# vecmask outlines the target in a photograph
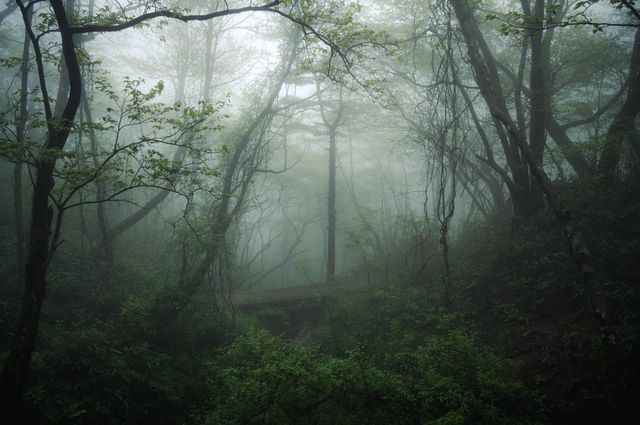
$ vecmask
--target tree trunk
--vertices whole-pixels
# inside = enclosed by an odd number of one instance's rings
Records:
[[[548,111],[547,90],[547,79],[545,75],[545,62],[543,44],[545,5],[545,0],[535,0],[534,9],[530,10],[526,1],[522,1],[523,9],[529,29],[528,33],[530,40],[531,52],[530,83],[530,112],[529,135],[529,145],[536,163],[544,164],[544,152],[546,144],[546,132]],[[536,184],[531,184],[532,198],[532,207],[539,212],[544,206],[540,186]]]
[[[486,68],[479,59],[479,53],[477,47],[474,43],[474,34],[469,27],[475,24],[474,18],[466,0],[449,0],[455,10],[474,70],[476,74],[476,78],[491,113],[496,119],[503,123],[520,149],[556,217],[563,227],[570,253],[577,266],[583,284],[593,310],[603,351],[608,354],[612,351],[614,336],[613,328],[609,321],[609,316],[604,289],[601,282],[596,280],[594,263],[591,254],[578,229],[572,212],[562,201],[557,194],[548,176],[542,167],[536,160],[534,153],[517,127],[506,112],[496,100],[491,86],[485,83],[489,76]],[[611,396],[611,383],[616,377],[609,374],[608,361],[603,358],[603,368],[607,397]],[[613,407],[611,398],[609,407]]]
[[[627,96],[621,108],[615,116],[607,132],[604,148],[599,162],[597,171],[599,175],[607,178],[611,178],[615,172],[619,162],[621,148],[626,135],[632,133],[635,128],[635,119],[640,112],[640,29],[636,31],[631,61],[629,71]],[[633,150],[637,150],[637,146],[632,146]],[[632,144],[637,142],[634,140],[630,140]]]
[[[48,200],[54,185],[55,155],[40,155],[36,165],[36,174],[33,196],[29,245],[25,269],[25,290],[17,327],[2,374],[1,397],[3,416],[13,423],[18,423],[23,390],[26,374],[34,347],[39,323],[40,314],[46,291],[46,275],[50,260],[50,241],[53,212]],[[48,131],[44,151],[61,151],[64,147],[80,103],[81,91],[81,82],[80,67],[77,60],[74,43],[64,6],[61,0],[50,0],[61,35],[64,60],[66,64],[70,86],[69,94],[60,119],[48,116]],[[26,10],[22,7],[23,19],[29,30],[30,26],[25,14]],[[39,67],[38,71],[42,77],[45,70]]]
[[[493,117],[505,126],[511,137],[517,144],[532,173],[548,200],[551,207],[559,221],[563,224],[571,252],[579,266],[582,274],[586,277],[593,275],[593,268],[591,256],[576,228],[572,215],[569,209],[564,206],[553,188],[550,180],[543,168],[536,160],[535,154],[524,138],[522,133],[504,109],[494,93],[487,68],[480,59],[479,51],[474,38],[476,34],[472,31],[475,21],[470,9],[465,0],[450,0],[460,24],[462,32],[481,93],[486,102]]]
[[[336,126],[334,125],[329,128],[329,181],[328,204],[328,234],[327,257],[327,263],[326,276],[327,282],[331,282],[335,279],[336,243],[336,175]]]
[[[467,46],[472,67],[475,72],[475,79],[487,104],[492,103],[494,108],[503,111],[503,115],[508,118],[508,123],[492,114],[494,124],[513,178],[513,185],[509,187],[512,199],[514,214],[520,217],[527,217],[538,211],[545,205],[540,190],[535,187],[536,183],[524,157],[518,148],[519,140],[523,140],[527,144],[524,129],[518,127],[508,114],[507,104],[501,87],[497,64],[478,26],[468,5],[462,0],[451,0]]]
[[[23,167],[22,158],[14,165],[13,178],[13,191],[14,219],[16,234],[16,247],[18,271],[18,280],[20,285],[24,284],[25,278],[25,261],[26,241],[24,225],[24,211],[22,191],[22,177]],[[21,74],[20,114],[16,126],[17,143],[22,144],[25,140],[26,123],[28,119],[28,100],[27,96],[29,77],[30,39],[26,30],[25,33],[22,55]],[[26,11],[26,19],[30,25],[34,8],[30,7]]]
[[[26,374],[34,347],[39,321],[40,313],[45,294],[46,283],[45,278],[49,257],[49,242],[53,212],[52,208],[48,204],[48,197],[54,185],[53,177],[53,164],[42,164],[37,168],[38,175],[34,189],[33,198],[30,243],[25,269],[25,290],[17,328],[14,334],[11,347],[3,370],[2,381],[2,403],[6,403],[3,412],[12,412],[9,416],[19,421],[18,415]]]
[[[111,234],[105,209],[104,201],[107,197],[106,193],[107,189],[102,177],[97,176],[94,181],[96,192],[95,196],[97,217],[98,233],[97,251],[98,263],[102,266],[103,270],[102,276],[107,283],[110,279],[110,274],[113,268],[113,245],[114,239]],[[90,125],[89,130],[89,137],[91,149],[91,155],[93,164],[97,170],[100,164],[98,156],[98,142],[96,133],[94,128]],[[83,91],[82,100],[82,108],[87,123],[93,124],[92,112],[86,96],[86,91]]]
[[[546,97],[546,85],[544,71],[544,63],[542,43],[544,10],[545,0],[535,0],[534,9],[529,12],[527,2],[523,0],[522,2],[525,13],[531,49],[530,88],[530,128],[529,141],[534,158],[538,164],[542,164],[545,144],[546,126],[546,108],[547,104]]]
[[[13,178],[13,193],[14,215],[14,220],[16,235],[16,248],[18,272],[18,281],[20,285],[24,284],[25,276],[25,259],[26,241],[24,225],[24,210],[22,192],[22,181],[23,163],[18,163],[14,165]]]
[[[207,102],[210,98],[212,86],[213,71],[217,56],[217,52],[219,39],[218,34],[214,34],[214,25],[213,21],[208,21],[205,37],[205,72],[202,90],[202,100]]]
[[[551,114],[548,121],[548,128],[549,134],[559,148],[564,157],[574,170],[579,177],[584,177],[588,175],[590,171],[589,163],[579,151],[578,148],[567,135],[565,130],[555,119]]]
[[[331,282],[335,279],[336,249],[336,145],[336,136],[338,127],[342,124],[342,116],[344,109],[342,90],[339,91],[339,98],[337,106],[333,112],[336,115],[330,120],[325,109],[325,102],[322,97],[322,92],[319,79],[316,75],[315,81],[321,118],[323,123],[328,130],[329,134],[329,163],[328,178],[329,176],[327,209],[328,213],[327,242],[326,251],[326,281]]]
[[[464,86],[460,83],[457,73],[454,73],[454,79],[465,101],[475,127],[479,135],[485,151],[486,158],[481,158],[484,164],[499,175],[513,197],[515,192],[514,182],[511,178],[495,161],[491,145],[489,139],[485,130],[477,115],[473,102]],[[504,194],[498,180],[494,179],[490,174],[484,173],[470,161],[466,165],[471,165],[474,170],[485,182],[489,188],[493,197],[494,203],[494,212],[500,216],[504,216],[506,211],[506,206]]]

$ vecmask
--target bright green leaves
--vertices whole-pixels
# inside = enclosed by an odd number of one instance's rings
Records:
[[[124,8],[113,8],[108,5],[106,5],[99,8],[95,14],[82,16],[81,21],[77,23],[84,25],[117,25],[126,22],[127,18]]]
[[[34,30],[42,32],[47,31],[51,31],[57,27],[57,21],[54,14],[51,12],[42,12],[37,15],[37,22],[33,26]]]
[[[76,205],[71,199],[79,190],[88,188],[89,183],[98,180],[108,189],[107,197],[111,198],[133,189],[143,187],[164,188],[182,193],[200,189],[207,184],[207,179],[218,176],[217,167],[225,152],[209,141],[210,137],[222,129],[222,121],[226,116],[222,111],[227,106],[227,101],[201,102],[192,106],[181,102],[167,103],[160,101],[164,87],[162,80],[150,86],[142,79],[123,78],[121,90],[114,89],[106,78],[96,77],[92,86],[102,94],[102,104],[94,99],[93,122],[79,122],[73,132],[76,143],[69,144],[69,149],[61,155],[56,174],[59,182],[54,191],[60,203]]]
[[[34,142],[28,140],[26,141],[19,142],[11,140],[0,140],[0,157],[1,157],[11,162],[24,162],[29,154],[36,146]]]
[[[323,2],[311,1],[300,1],[297,10],[294,9],[293,17],[302,23],[302,29],[307,37],[307,43],[304,57],[301,62],[303,72],[323,73],[345,84],[357,83],[361,85],[366,83],[365,79],[372,78],[372,73],[368,72],[368,61],[381,52],[391,55],[395,47],[388,34],[381,30],[376,30],[364,20],[365,13],[364,6],[357,2],[349,2],[327,1]]]
[[[638,27],[640,23],[626,23],[616,20],[610,21],[611,17],[603,13],[604,8],[593,8],[594,4],[599,4],[600,0],[583,0],[575,3],[569,8],[564,7],[562,3],[546,3],[544,16],[528,15],[520,11],[511,11],[504,13],[488,13],[484,16],[486,21],[496,21],[500,22],[499,31],[505,36],[514,34],[521,35],[534,24],[540,24],[542,29],[573,26],[585,26],[590,27],[593,33],[602,32],[606,26],[621,26]],[[628,16],[640,17],[640,12],[636,6],[636,1],[608,0],[609,5],[617,10],[625,11]]]
[[[489,13],[485,15],[485,21],[490,22],[499,22],[499,31],[503,36],[516,35],[521,35],[524,33],[526,26],[526,17],[520,12],[514,11],[510,11],[503,14]]]
[[[353,350],[340,357],[326,355],[313,348],[299,346],[272,336],[263,331],[251,331],[237,339],[211,366],[210,388],[215,388],[210,410],[202,412],[201,423],[210,424],[335,424],[389,424],[429,423],[434,424],[511,424],[532,423],[513,408],[512,402],[528,396],[524,386],[514,377],[515,365],[479,345],[469,334],[457,329],[450,329],[441,335],[426,337],[415,347],[398,346],[381,364],[369,351]]]

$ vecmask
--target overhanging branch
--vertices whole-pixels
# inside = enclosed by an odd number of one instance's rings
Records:
[[[166,18],[178,20],[183,22],[198,21],[205,21],[216,18],[237,14],[252,12],[274,12],[286,16],[288,15],[274,8],[284,2],[281,0],[276,0],[261,6],[251,6],[227,9],[203,14],[186,15],[173,10],[162,10],[146,13],[121,23],[110,25],[90,24],[74,26],[71,27],[71,33],[78,34],[100,32],[117,32],[134,27],[148,21],[160,18]]]

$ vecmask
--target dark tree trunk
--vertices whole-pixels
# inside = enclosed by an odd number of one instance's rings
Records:
[[[25,276],[25,261],[26,241],[24,223],[24,210],[22,192],[22,181],[23,163],[18,163],[14,165],[13,178],[13,192],[14,214],[14,220],[16,235],[16,249],[18,272],[18,280],[20,285],[24,284]]]
[[[621,108],[615,116],[607,132],[605,140],[605,145],[599,162],[597,171],[599,175],[610,179],[614,174],[618,165],[620,157],[620,152],[625,137],[634,133],[635,127],[635,119],[640,112],[640,28],[636,33],[629,71],[627,96]],[[633,151],[639,150],[635,145],[637,141],[630,137]]]
[[[25,261],[26,241],[24,225],[24,211],[22,191],[23,187],[22,182],[23,165],[21,157],[14,167],[13,176],[13,187],[14,219],[16,234],[16,247],[18,271],[18,280],[20,285],[24,284],[25,278]],[[20,112],[16,127],[17,143],[22,144],[25,140],[26,123],[28,119],[28,100],[27,95],[29,79],[29,70],[30,40],[29,35],[26,30],[23,45],[21,71],[21,83]],[[26,14],[25,18],[30,25],[34,8],[31,7],[26,10]]]
[[[527,20],[531,49],[530,86],[530,109],[529,142],[536,164],[544,164],[544,152],[546,144],[547,110],[548,103],[547,98],[547,79],[545,75],[545,62],[543,44],[545,5],[545,0],[535,0],[534,7],[530,12],[526,1],[522,1],[523,9],[528,16]],[[534,183],[533,177],[530,185],[531,193],[531,206],[536,212],[544,208],[542,193],[539,185]]]
[[[503,111],[502,117],[508,117],[508,123],[492,113],[494,124],[512,175],[513,184],[509,186],[513,207],[514,215],[521,217],[527,217],[540,210],[544,205],[541,191],[537,187],[526,159],[518,147],[520,139],[526,143],[525,129],[519,128],[509,115],[506,100],[500,82],[500,77],[497,64],[467,4],[462,1],[450,1],[453,6],[469,51],[470,60],[475,73],[475,79],[482,95],[489,107]]]
[[[574,170],[579,177],[584,177],[588,175],[590,171],[589,163],[579,151],[577,147],[568,136],[564,128],[557,122],[553,116],[550,116],[548,122],[548,130],[550,135],[560,149],[564,157]]]
[[[531,48],[530,89],[530,128],[529,141],[534,158],[538,164],[542,164],[545,145],[547,107],[546,94],[546,87],[544,71],[544,63],[542,43],[545,6],[545,0],[535,0],[534,9],[529,12],[526,1],[522,1],[523,7],[527,16],[527,26],[530,28],[528,32]]]
[[[492,115],[498,120],[503,123],[518,146],[557,219],[563,227],[570,254],[576,264],[593,312],[603,351],[609,355],[614,349],[614,335],[612,326],[609,321],[609,317],[605,294],[601,282],[596,279],[596,272],[592,256],[577,226],[572,212],[560,199],[542,165],[537,162],[534,153],[524,137],[508,114],[495,99],[495,94],[492,87],[486,83],[489,76],[487,69],[479,59],[479,53],[474,41],[474,32],[470,30],[475,24],[475,20],[466,0],[450,0],[456,13],[478,83]],[[607,396],[611,396],[612,381],[618,377],[611,375],[607,360],[603,360],[603,378],[606,386]],[[610,405],[613,409],[612,400],[609,398]]]
[[[465,101],[475,127],[479,135],[485,151],[486,158],[479,157],[486,166],[498,174],[507,187],[512,196],[515,190],[513,180],[495,161],[490,141],[484,128],[477,115],[473,102],[466,89],[461,83],[456,72],[454,74],[454,79]],[[506,204],[504,194],[499,180],[495,179],[491,174],[485,173],[471,161],[468,161],[467,165],[471,166],[474,170],[487,185],[489,188],[493,198],[494,212],[499,216],[504,216],[506,211]]]
[[[55,155],[41,155],[36,165],[36,176],[34,184],[29,245],[25,268],[25,288],[21,310],[9,353],[2,373],[1,398],[3,417],[8,418],[11,423],[18,423],[21,403],[26,374],[34,347],[39,323],[40,314],[46,291],[46,275],[51,253],[50,240],[53,211],[48,202],[54,183]],[[65,107],[59,120],[48,115],[48,132],[44,150],[60,151],[64,148],[80,102],[81,93],[80,68],[76,56],[74,43],[64,5],[61,0],[50,0],[61,35],[64,60],[66,64],[70,86],[69,95],[65,103]],[[26,9],[22,8],[23,18],[28,30],[30,26],[26,14]],[[39,66],[38,71],[43,81],[44,70]]]
[[[14,414],[9,416],[18,419],[19,407],[21,403],[23,388],[26,374],[34,347],[39,321],[40,313],[45,294],[46,283],[45,278],[49,257],[49,244],[53,211],[48,202],[49,195],[54,185],[53,176],[53,164],[41,164],[38,168],[38,174],[33,195],[31,230],[29,249],[25,269],[25,290],[17,328],[14,334],[10,351],[4,366],[2,380],[2,402],[7,404],[3,412],[9,411]]]

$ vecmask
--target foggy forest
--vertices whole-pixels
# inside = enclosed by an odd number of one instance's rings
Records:
[[[625,0],[1,0],[0,17],[0,422],[7,425],[426,424],[637,424],[640,373],[640,2]]]

